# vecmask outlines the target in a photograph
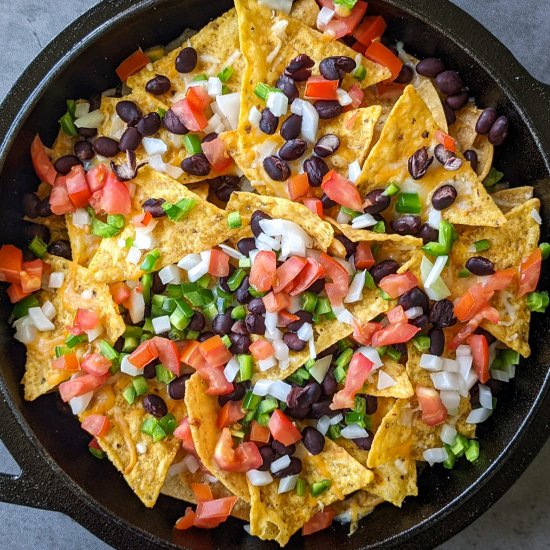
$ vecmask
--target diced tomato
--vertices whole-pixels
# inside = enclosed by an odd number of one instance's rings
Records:
[[[229,273],[229,255],[217,248],[211,249],[209,267],[208,272],[212,275],[216,277],[226,277]]]
[[[40,289],[42,281],[40,276],[32,275],[25,271],[22,271],[20,274],[21,286],[22,292],[28,294],[36,291]]]
[[[242,419],[245,415],[242,409],[242,401],[229,401],[222,406],[218,413],[217,420],[217,427],[220,429],[226,427],[230,427],[237,422]]]
[[[89,448],[97,449],[102,451],[102,449],[97,439],[94,436],[88,445]]]
[[[408,319],[402,306],[398,305],[387,312],[387,317],[389,322],[393,325],[401,323],[407,323]]]
[[[158,352],[160,363],[177,376],[179,376],[181,364],[180,363],[180,353],[174,341],[158,336],[156,336],[150,340]]]
[[[445,422],[448,412],[441,399],[438,391],[432,388],[421,386],[416,386],[416,393],[422,413],[422,421],[429,426],[436,426]]]
[[[375,41],[369,46],[365,52],[365,57],[374,62],[387,67],[390,71],[392,75],[390,80],[395,80],[401,71],[403,64],[401,60],[388,48],[379,41]]]
[[[486,336],[474,334],[467,338],[466,342],[470,347],[473,359],[473,366],[480,382],[484,384],[490,379],[489,366],[489,348]]]
[[[362,201],[361,196],[357,188],[348,180],[333,170],[330,170],[325,176],[321,185],[321,187],[327,196],[338,204],[345,207],[350,208],[355,211],[362,211]]]
[[[392,274],[385,277],[380,281],[379,286],[382,290],[392,298],[397,298],[413,288],[418,287],[419,283],[417,277],[411,272],[407,272],[400,274]]]
[[[201,378],[202,378],[207,382],[208,386],[206,393],[210,395],[226,395],[230,393],[234,390],[234,385],[226,379],[222,367],[213,367],[208,364],[203,365],[197,372]]]
[[[531,255],[522,261],[520,268],[520,278],[517,296],[520,297],[532,291],[536,290],[540,276],[541,271],[542,255],[540,248],[537,248]]]
[[[279,312],[287,308],[290,304],[290,298],[288,294],[284,291],[276,294],[273,292],[271,292],[262,298],[265,307],[268,312]]]
[[[337,95],[336,91],[339,84],[339,80],[327,80],[322,76],[311,76],[307,81],[304,96],[306,99],[313,100],[337,100]]]
[[[65,177],[60,177],[52,189],[49,198],[49,203],[53,214],[62,215],[75,211],[75,207],[70,198],[66,186]]]
[[[52,366],[56,368],[70,372],[77,372],[81,370],[79,360],[75,352],[71,352],[60,356],[53,361]]]
[[[227,348],[219,335],[215,335],[200,343],[199,346],[199,351],[203,356],[207,364],[213,367],[218,367],[224,365],[232,358],[232,354]]]
[[[146,340],[139,345],[130,355],[128,359],[130,363],[139,369],[144,367],[159,357],[159,352],[156,347],[152,340]]]
[[[476,283],[469,288],[464,295],[455,302],[454,308],[454,312],[459,321],[463,322],[469,320],[488,305],[489,301],[494,296],[494,291],[480,283]]]
[[[18,248],[9,244],[3,244],[0,249],[0,281],[14,283],[20,283],[20,274],[23,269],[22,265],[23,261],[23,252]]]
[[[103,163],[99,163],[99,164],[90,170],[86,174],[86,178],[89,189],[91,193],[95,193],[96,191],[100,191],[105,185],[110,172],[107,166]]]
[[[205,365],[205,360],[199,348],[199,341],[188,341],[183,348],[181,352],[180,359],[181,362],[192,367],[197,371]]]
[[[381,38],[387,27],[385,20],[380,16],[366,16],[361,24],[356,29],[353,33],[353,37],[359,42],[365,46],[369,46],[373,41]]]
[[[71,399],[85,394],[89,392],[93,391],[103,385],[109,379],[109,374],[102,376],[96,376],[89,374],[87,374],[64,382],[59,385],[59,390],[62,401],[67,402]]]
[[[321,200],[313,197],[302,197],[302,202],[309,210],[316,214],[322,219],[324,219],[324,213],[323,206]]]
[[[109,286],[112,297],[116,304],[121,304],[129,298],[131,294],[131,289],[123,282],[118,282],[110,285]]]
[[[198,503],[199,502],[213,500],[213,495],[209,483],[191,483],[190,485],[193,492]]]
[[[101,195],[100,208],[108,214],[118,214],[127,215],[131,213],[131,197],[128,188],[126,184],[116,179],[113,174],[108,177],[108,178]]]
[[[359,0],[352,9],[350,15],[346,17],[335,16],[322,30],[333,39],[338,39],[344,36],[352,34],[365,15],[368,5],[366,1]],[[334,3],[330,0],[320,0],[319,2],[322,7],[327,7],[332,10],[335,11]]]
[[[343,389],[337,392],[334,396],[330,408],[334,410],[353,407],[355,395],[360,392],[374,365],[370,360],[361,353],[356,352],[353,356],[350,362]]]
[[[88,309],[78,308],[77,312],[72,325],[67,328],[71,334],[78,335],[83,333],[89,330],[93,330],[99,325],[100,321],[98,314],[94,310]]]
[[[362,241],[358,243],[354,256],[354,260],[355,266],[357,270],[369,269],[375,264],[375,260],[371,248],[371,244],[365,241]]]
[[[293,287],[290,291],[290,296],[295,296],[299,295],[306,290],[316,281],[324,276],[325,271],[322,265],[313,258],[307,258],[307,264],[298,275],[294,281]]]
[[[195,519],[193,525],[199,528],[213,528],[217,527],[229,517],[234,506],[238,499],[236,496],[231,496],[212,500],[204,501],[200,501],[197,506]]]
[[[91,414],[85,418],[81,424],[81,428],[83,429],[95,437],[104,437],[108,432],[110,428],[110,424],[109,420],[106,415],[95,414]]]
[[[263,360],[273,356],[274,352],[274,349],[272,345],[269,341],[263,339],[259,339],[250,345],[249,350],[255,359],[259,360]],[[298,318],[296,315],[296,321]]]
[[[202,143],[202,149],[210,164],[217,173],[225,172],[229,167],[233,165],[233,160],[227,151],[224,143],[221,138],[215,138],[217,139]]]
[[[354,51],[363,55],[366,49],[366,46],[358,41],[355,41],[353,45],[351,46]]]
[[[84,360],[80,364],[81,369],[90,374],[97,376],[101,376],[107,374],[112,365],[111,361],[102,355],[98,353],[92,353],[85,356]]]
[[[296,256],[292,256],[276,269],[275,282],[273,290],[276,294],[286,288],[300,273],[307,265],[307,260],[304,258]]]
[[[214,451],[214,459],[221,469],[227,471],[244,473],[252,469],[256,469],[262,465],[263,460],[257,446],[251,442],[240,443],[235,450],[233,447],[233,440],[229,428],[223,428],[220,435]]]
[[[8,287],[7,292],[9,298],[11,303],[16,303],[23,299],[32,293],[24,292],[20,284],[13,283]]]
[[[270,290],[274,282],[276,271],[276,254],[272,251],[261,250],[256,256],[252,265],[249,277],[249,282],[257,291],[262,292]]]
[[[464,342],[479,326],[484,319],[496,324],[499,320],[499,313],[494,307],[487,306],[475,315],[461,328],[448,345],[448,349],[452,350],[456,350],[458,346]]]
[[[364,92],[354,83],[350,88],[347,93],[351,97],[352,101],[351,106],[353,108],[358,108],[362,104],[364,97]]]
[[[71,201],[76,208],[81,208],[87,206],[91,195],[87,182],[85,171],[82,165],[76,165],[71,168],[71,170],[67,176],[65,181],[69,197]]]
[[[249,435],[250,441],[261,444],[265,444],[269,443],[271,436],[270,430],[267,426],[263,426],[259,424],[256,420],[252,420],[251,427]]]
[[[297,315],[289,313],[287,310],[283,310],[279,312],[278,311],[277,328],[286,328],[289,324],[300,319]]]
[[[193,86],[188,88],[186,93],[186,97],[191,106],[195,108],[200,111],[204,111],[208,107],[212,101],[212,98],[208,94],[207,90],[202,86]]]
[[[149,58],[140,48],[124,60],[116,69],[116,73],[122,82],[125,82],[129,77],[145,67],[151,62]]]
[[[31,156],[34,169],[39,179],[43,182],[45,182],[53,186],[57,177],[57,173],[54,167],[38,134],[37,133],[31,145]]]
[[[310,519],[305,523],[302,529],[302,535],[306,536],[328,528],[332,523],[335,513],[334,511],[327,508],[319,511]]]
[[[29,261],[24,261],[22,264],[22,270],[32,277],[36,277],[41,278],[45,272],[49,270],[50,266],[40,259],[36,259]]]
[[[152,214],[149,212],[144,212],[132,217],[132,221],[133,225],[138,228],[146,228],[153,219]]]
[[[485,283],[485,288],[495,291],[500,290],[504,290],[510,285],[514,278],[516,274],[516,270],[513,268],[510,268],[502,270],[496,272],[492,275],[488,277]]]
[[[407,342],[415,336],[421,329],[411,324],[404,323],[394,325],[390,325],[374,334],[372,340],[372,344],[374,347],[378,347]]]
[[[195,446],[193,440],[188,417],[185,417],[174,431],[173,436],[182,441],[182,448],[188,452],[192,454],[196,454]]]
[[[456,152],[457,148],[455,139],[449,135],[439,129],[435,131],[435,136],[438,142],[443,145],[445,149],[452,152]]]
[[[209,124],[203,112],[195,107],[185,98],[172,105],[171,109],[176,114],[183,125],[191,131],[202,131]]]
[[[326,283],[325,288],[326,291],[331,303],[338,303],[347,295],[349,288],[349,275],[345,268],[338,262],[331,257],[324,253],[322,253],[320,257],[320,263],[324,270],[326,276],[331,279],[332,282]]]
[[[308,193],[310,188],[307,173],[303,173],[294,175],[295,176],[290,177],[287,183],[287,187],[289,196],[292,201],[295,201],[300,198],[305,197]]]
[[[196,515],[191,507],[186,507],[185,515],[181,517],[176,521],[175,525],[175,529],[180,530],[186,530],[193,527]]]
[[[274,439],[286,446],[291,445],[299,441],[302,437],[300,432],[286,415],[279,409],[275,409],[272,414],[269,421],[269,429]]]
[[[372,341],[372,337],[374,333],[379,331],[382,329],[382,325],[380,323],[372,322],[361,324],[354,320],[353,327],[354,325],[353,337],[357,342],[363,345],[370,345]]]

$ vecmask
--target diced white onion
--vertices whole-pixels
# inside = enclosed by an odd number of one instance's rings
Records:
[[[123,355],[121,360],[120,367],[121,372],[133,377],[138,376],[143,374],[143,369],[139,369],[134,366],[129,360],[129,355]]]
[[[185,463],[190,473],[196,473],[199,469],[201,465],[197,458],[193,455],[192,454],[188,454],[183,460]]]
[[[104,331],[104,327],[100,324],[98,324],[95,328],[87,331],[86,332],[87,337],[89,342],[92,342],[98,338]]]
[[[71,408],[73,414],[76,415],[82,413],[86,409],[90,402],[93,396],[93,392],[92,391],[83,395],[70,399],[68,402]]]
[[[421,262],[421,278],[425,288],[426,293],[431,300],[439,301],[449,296],[451,293],[440,276],[435,282],[432,283],[431,287],[426,287],[426,281],[433,269],[433,264],[423,255]]]
[[[252,393],[259,396],[264,397],[270,393],[270,389],[274,381],[265,379],[261,379],[257,381],[252,389]],[[236,360],[236,357],[232,358]],[[237,362],[238,365],[238,359]]]
[[[303,101],[301,105],[301,113],[302,118],[301,133],[303,137],[308,143],[316,143],[319,123],[319,114],[313,105],[307,101]],[[292,108],[295,103],[303,100],[296,99],[292,104]]]
[[[265,234],[266,233],[261,233],[255,240],[257,250],[262,250],[269,251],[273,250],[277,251],[281,249],[281,245],[278,240]]]
[[[172,264],[165,267],[158,271],[158,274],[162,284],[177,284],[181,283],[181,271],[177,266]]]
[[[481,406],[492,411],[493,407],[492,398],[492,393],[489,387],[485,385],[480,383],[478,386],[479,390],[479,402]]]
[[[290,464],[291,463],[290,458],[288,455],[283,455],[283,456],[276,460],[271,463],[270,469],[272,473],[276,473],[287,468]]]
[[[508,372],[502,370],[492,369],[491,372],[491,378],[502,382],[506,382],[506,383],[510,381],[510,377],[508,373]]]
[[[457,430],[452,425],[445,423],[442,427],[440,437],[443,443],[450,445],[453,443],[457,434]]]
[[[165,171],[168,176],[174,179],[176,179],[180,177],[183,173],[183,171],[180,167],[169,164],[165,164]]]
[[[275,46],[271,52],[267,55],[266,60],[267,64],[272,64],[279,52],[282,46],[282,41],[280,37],[276,37],[276,42]]]
[[[396,385],[397,381],[383,370],[381,368],[378,372],[378,378],[377,389],[382,390]]]
[[[266,332],[267,332],[271,333],[277,329],[278,319],[278,313],[276,312],[266,312],[265,315],[265,324]]]
[[[492,411],[489,409],[483,407],[479,407],[481,408],[474,409],[470,412],[466,420],[467,423],[474,424],[478,424],[483,422],[487,420],[490,416]]]
[[[219,248],[223,250],[226,254],[235,259],[239,260],[246,257],[237,250],[229,246],[222,243],[223,244],[219,244]]]
[[[297,331],[297,335],[300,340],[304,341],[308,341],[313,335],[313,329],[311,324],[306,322],[307,323],[303,323],[299,330]]]
[[[320,11],[318,15],[316,25],[319,30],[323,31],[325,28],[335,15],[335,11],[327,7],[323,7]]]
[[[542,224],[542,219],[538,211],[534,208],[531,211],[531,216],[536,223],[540,225]]]
[[[348,178],[352,183],[356,183],[356,182],[359,177],[361,173],[361,166],[360,166],[358,161],[357,160],[348,165]]]
[[[155,170],[163,172],[167,171],[166,170],[166,165],[161,156],[157,154],[158,155],[155,155],[149,156],[147,161],[150,167]]]
[[[58,289],[62,287],[64,280],[65,276],[63,272],[52,272],[49,278],[48,287],[54,289]]]
[[[451,359],[447,358],[443,358],[442,362],[444,367],[441,369],[447,372],[458,373],[459,371],[459,365],[458,361]]]
[[[131,246],[127,253],[126,260],[130,263],[137,265],[140,261],[142,253],[139,249],[133,246]]]
[[[216,103],[228,122],[231,130],[237,129],[238,125],[240,109],[240,92],[230,93],[232,94],[218,95],[216,98]]]
[[[354,102],[353,101],[351,97],[345,90],[341,88],[337,88],[336,94],[338,103],[343,107],[350,105]]]
[[[233,382],[238,374],[240,369],[240,365],[238,360],[236,356],[233,356],[230,360],[226,365],[224,369],[224,376],[229,382]]]
[[[294,490],[298,480],[299,474],[295,474],[293,475],[287,476],[279,480],[278,494],[280,494]]]
[[[424,288],[431,288],[434,283],[439,279],[442,272],[448,260],[448,256],[438,256],[436,260],[430,273],[424,282]]]
[[[168,472],[167,476],[170,478],[183,473],[187,471],[187,466],[183,459],[182,461],[175,463],[172,464],[168,470]]]
[[[460,394],[456,391],[448,391],[444,390],[440,392],[440,397],[442,402],[448,411],[449,414],[452,415],[457,414],[460,402]]]
[[[289,357],[289,349],[285,342],[280,339],[276,339],[278,340],[273,340],[272,345],[274,349],[274,357],[279,360],[287,360]],[[267,312],[266,315],[267,317]]]
[[[73,224],[79,227],[83,227],[91,224],[91,220],[90,215],[86,209],[82,208],[78,208],[72,215],[72,220]]]
[[[286,115],[288,108],[288,99],[286,95],[281,91],[279,92],[269,92],[267,98],[266,105],[270,110],[274,116],[279,117]]]
[[[375,369],[383,365],[383,361],[382,361],[378,352],[375,347],[369,346],[362,346],[355,351],[360,353],[372,362]]]
[[[193,253],[187,255],[179,261],[177,265],[178,267],[187,271],[198,265],[201,261],[201,257],[200,254]]]
[[[27,316],[24,317],[28,320],[28,322],[17,327],[16,333],[14,334],[14,338],[20,342],[26,345],[32,343],[35,339],[37,335],[37,330],[30,320],[31,319]]]
[[[209,260],[202,259],[200,263],[188,270],[187,275],[188,273],[188,278],[190,282],[195,282],[200,279],[203,275],[207,274],[209,269]]]
[[[342,413],[339,413],[334,416],[330,418],[330,425],[335,425],[341,422],[343,419],[344,418]]]
[[[100,110],[94,110],[75,120],[75,126],[78,128],[99,128],[103,122],[104,116]]]
[[[308,340],[309,356],[310,359],[314,359],[317,357],[317,353],[315,345],[315,340],[313,336]]]
[[[442,370],[443,361],[441,357],[435,355],[427,354],[422,354],[418,365],[426,370],[434,372]]]
[[[276,366],[277,364],[277,360],[273,357],[269,357],[269,358],[261,360],[258,361],[258,365],[261,371],[264,372]]]
[[[314,378],[317,382],[322,383],[331,364],[332,359],[332,355],[329,355],[317,360],[314,364],[309,370],[310,375]]]
[[[273,479],[269,471],[249,470],[246,474],[248,479],[253,486],[265,486],[270,484],[273,480]]]
[[[473,360],[472,356],[457,356],[457,361],[459,365],[459,369],[458,371],[461,377],[466,380],[470,371],[472,366]]]
[[[324,415],[318,420],[316,428],[322,435],[326,435],[327,432],[330,426],[330,419],[328,416]]]
[[[442,217],[441,212],[441,211],[433,209],[430,209],[430,211],[428,217],[428,225],[431,227],[435,229],[439,229],[441,222]]]
[[[423,459],[427,462],[432,466],[436,463],[441,463],[448,459],[448,454],[445,448],[438,448],[426,449],[423,453]]]
[[[278,10],[283,12],[289,15],[292,7],[293,0],[258,0],[258,4],[263,5],[273,10]]]
[[[40,307],[32,307],[28,309],[28,314],[34,325],[39,331],[47,331],[54,330],[55,328],[54,324],[47,318],[43,311]]]
[[[145,150],[149,156],[154,155],[161,155],[167,152],[168,148],[165,142],[158,138],[144,137],[142,141],[143,146]]]
[[[48,320],[52,321],[55,318],[56,314],[56,310],[54,305],[48,299],[41,307],[42,311]]]
[[[131,293],[129,299],[129,311],[132,322],[136,324],[142,321],[144,317],[145,309],[145,303],[143,295],[141,292],[137,292],[134,288]]]
[[[281,380],[275,380],[271,385],[269,389],[269,394],[281,401],[285,402],[292,389],[291,385]]]
[[[474,369],[471,369],[468,374],[467,378],[465,380],[466,387],[466,391],[464,397],[467,397],[468,395],[469,390],[478,382],[478,376]]]
[[[78,102],[80,103],[76,103],[75,108],[75,114],[74,112],[75,119],[78,119],[86,115],[90,112],[90,103],[88,102]]]
[[[348,224],[351,219],[351,216],[343,211],[344,210],[339,210],[336,218],[336,222],[340,224],[344,224],[344,225]]]
[[[157,246],[157,242],[155,238],[149,233],[144,232],[136,230],[135,237],[133,243],[133,248],[140,250],[151,250]]]
[[[208,81],[207,92],[210,97],[215,97],[222,94],[223,82],[217,77],[209,77]]]
[[[406,310],[405,314],[408,319],[415,319],[419,317],[423,314],[423,310],[421,307],[417,306],[416,307],[412,307]]]
[[[249,116],[248,119],[251,124],[255,127],[258,128],[261,120],[261,113],[257,108],[256,106],[252,106],[249,112]]]
[[[459,376],[455,373],[445,372],[441,372],[431,373],[430,376],[435,388],[439,390],[458,391],[460,388]]]
[[[356,273],[351,283],[347,294],[344,299],[344,303],[352,303],[360,301],[362,297],[363,291],[365,285],[366,271],[362,270]]]
[[[360,229],[370,227],[376,225],[377,221],[371,214],[366,213],[356,217],[352,220],[352,227],[356,229]]]
[[[170,321],[170,317],[167,315],[163,315],[165,316],[156,317],[152,319],[152,323],[155,334],[161,334],[170,331],[171,327]]]
[[[341,430],[341,436],[347,439],[356,439],[368,437],[368,432],[363,428],[357,424],[350,424]]]
[[[456,350],[456,355],[457,357],[462,356],[471,356],[471,350],[469,346],[467,345],[459,345],[457,349]]]

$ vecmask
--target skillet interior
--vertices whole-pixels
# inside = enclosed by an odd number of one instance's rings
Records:
[[[7,401],[0,404],[3,413],[2,438],[25,472],[17,481],[0,476],[0,492],[5,500],[66,512],[111,544],[130,547],[147,544],[168,548],[171,542],[191,548],[258,548],[258,541],[246,536],[239,521],[230,521],[226,527],[209,532],[173,533],[171,525],[183,512],[184,504],[162,496],[154,510],[145,510],[113,467],[92,458],[84,449],[88,439],[72,417],[62,414],[53,395],[45,396],[30,404],[22,401],[19,383],[23,371],[24,349],[12,340],[6,322],[1,322],[0,333],[2,385]],[[53,141],[66,97],[87,97],[117,83],[113,68],[136,47],[169,41],[185,27],[199,28],[231,5],[229,1],[205,2],[194,0],[141,1],[122,0],[105,2],[89,12],[46,49],[14,89],[0,112],[0,135],[6,135],[0,155],[3,165],[0,180],[5,192],[0,207],[0,240],[22,245],[21,196],[35,187],[37,182],[28,156],[29,144],[37,131],[47,144]],[[549,317],[534,316],[531,340],[534,352],[530,360],[523,363],[512,391],[513,402],[501,403],[493,417],[479,429],[483,452],[482,460],[475,466],[462,465],[450,474],[442,469],[427,470],[419,479],[420,496],[407,502],[401,511],[388,505],[381,506],[350,540],[345,529],[337,527],[294,544],[305,547],[337,545],[348,548],[371,548],[383,543],[426,548],[451,536],[497,499],[524,469],[549,434],[550,406],[540,407],[548,385],[547,370],[550,360],[542,344],[550,335]],[[445,2],[398,0],[384,2],[370,1],[369,13],[381,13],[391,21],[389,35],[403,39],[408,49],[419,56],[440,55],[453,67],[461,71],[480,105],[496,105],[511,118],[513,131],[496,162],[513,184],[532,183],[549,175],[550,135],[539,130],[550,127],[549,93],[529,77],[508,52],[462,12]],[[543,200],[543,218],[548,219],[550,203],[547,187],[541,183],[536,192]],[[0,304],[0,320],[6,321],[10,307],[3,293]],[[67,55],[61,69],[53,63]],[[530,427],[526,427],[537,409],[541,409]],[[449,519],[435,528],[435,523],[447,515]],[[23,431],[16,425],[16,416],[23,426]],[[549,238],[544,228],[543,239]]]

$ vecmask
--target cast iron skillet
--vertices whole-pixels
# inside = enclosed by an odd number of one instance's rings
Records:
[[[86,451],[88,437],[73,418],[60,411],[54,395],[43,396],[33,403],[23,402],[20,382],[24,366],[24,348],[13,341],[6,321],[11,309],[3,291],[0,297],[0,391],[1,437],[23,470],[19,477],[0,476],[0,498],[8,502],[64,512],[107,542],[118,547],[194,548],[258,548],[259,541],[246,535],[240,522],[231,519],[225,527],[210,531],[174,532],[171,527],[186,505],[162,495],[154,509],[146,510],[112,466],[97,460]],[[231,1],[171,0],[105,0],[68,27],[39,55],[15,85],[0,108],[0,179],[3,192],[0,207],[0,241],[24,245],[21,200],[23,193],[33,190],[37,184],[28,153],[32,138],[38,131],[46,144],[53,142],[57,128],[56,120],[65,112],[65,98],[88,97],[116,84],[114,67],[137,47],[169,42],[186,27],[199,28],[231,6]],[[450,474],[442,468],[427,469],[419,479],[419,497],[408,499],[402,510],[383,504],[363,524],[354,537],[348,539],[346,529],[338,526],[306,539],[293,538],[291,546],[309,548],[373,548],[377,547],[428,548],[445,540],[473,521],[504,493],[530,462],[550,434],[549,357],[544,345],[550,338],[550,316],[534,315],[531,336],[533,355],[519,367],[517,381],[502,399],[493,417],[478,429],[483,451],[478,465],[461,465]],[[370,0],[369,13],[382,13],[390,23],[389,35],[404,40],[410,52],[420,57],[439,55],[453,68],[460,70],[480,106],[495,106],[511,118],[512,134],[499,152],[497,164],[513,184],[535,183],[550,174],[550,90],[533,79],[495,38],[466,14],[448,2],[427,0]],[[537,194],[543,201],[543,219],[548,220],[550,201],[547,183],[537,183]],[[549,267],[545,267],[543,287],[547,285]],[[543,227],[543,239],[548,240],[548,229]]]

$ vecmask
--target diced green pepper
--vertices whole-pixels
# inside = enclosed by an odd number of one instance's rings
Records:
[[[504,174],[493,167],[492,166],[489,173],[483,181],[483,185],[486,187],[491,187],[502,180]]]
[[[394,182],[390,182],[388,186],[386,188],[383,193],[383,195],[392,197],[391,196],[395,195],[400,192],[400,187],[395,183]]]
[[[362,65],[358,65],[352,72],[352,75],[356,80],[363,81],[365,78],[367,74],[366,68]]]
[[[262,401],[262,397],[257,395],[253,394],[250,389],[246,394],[242,405],[244,409],[249,410],[255,411],[258,407],[261,401]]]
[[[403,192],[398,195],[396,203],[395,208],[397,212],[402,213],[419,214],[421,211],[421,202],[418,193],[413,193]]]
[[[306,481],[302,478],[298,478],[297,481],[295,488],[295,491],[298,496],[305,496],[307,485]]]
[[[544,242],[539,244],[539,247],[541,251],[542,256],[542,260],[547,260],[550,255],[550,243]]]
[[[197,134],[187,134],[183,136],[183,144],[188,154],[191,155],[202,153],[201,140]]]
[[[474,247],[476,252],[482,252],[487,250],[490,248],[490,244],[488,240],[487,239],[484,239],[474,242]]]
[[[167,435],[172,435],[174,431],[177,426],[177,422],[175,417],[172,413],[168,413],[159,420],[159,424]]]
[[[232,66],[227,66],[229,67],[225,67],[218,75],[218,78],[224,83],[228,82],[234,74],[234,70]]]
[[[239,287],[246,276],[246,272],[244,270],[239,268],[234,271],[229,278],[227,282],[227,286],[229,287],[231,291],[236,291]]]
[[[242,225],[242,220],[241,216],[239,212],[232,212],[228,214],[227,219],[228,227],[235,229],[236,228],[240,228]]]
[[[533,312],[544,313],[550,302],[549,294],[548,291],[537,291],[528,293],[526,302],[529,310]]]
[[[159,364],[155,366],[156,372],[156,377],[158,382],[162,383],[167,384],[172,381],[176,377],[173,373],[162,364]]]
[[[449,445],[445,444],[445,448],[447,452],[448,457],[447,458],[443,463],[443,467],[447,469],[453,469],[454,466],[456,461],[456,457],[452,451],[451,447]]]
[[[302,310],[312,313],[315,311],[318,301],[318,296],[311,292],[307,291],[302,294]]]
[[[143,395],[143,394],[147,393],[148,389],[148,385],[146,379],[142,376],[137,376],[132,379],[132,385],[135,391],[137,396]]]
[[[480,449],[479,442],[476,440],[470,440],[467,448],[465,452],[466,459],[470,462],[475,462],[479,457]]]
[[[134,385],[129,385],[124,389],[123,394],[124,399],[131,405],[135,400],[136,396],[136,392],[133,386]]]
[[[318,482],[314,482],[311,486],[311,493],[314,497],[319,495],[330,488],[331,486],[331,481],[327,479]]]
[[[427,351],[430,349],[431,341],[429,336],[420,334],[414,337],[412,342],[415,347],[418,351],[423,352]]]
[[[239,378],[241,382],[252,379],[253,370],[253,366],[252,355],[246,354],[236,355],[239,363]]]
[[[35,256],[42,259],[47,252],[47,245],[39,236],[35,236],[30,243],[28,248]]]

